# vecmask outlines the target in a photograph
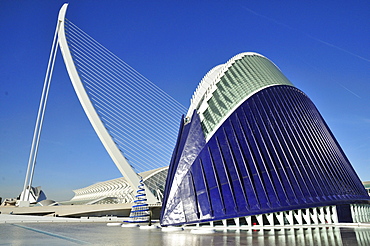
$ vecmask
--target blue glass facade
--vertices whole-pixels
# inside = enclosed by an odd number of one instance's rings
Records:
[[[165,190],[161,218],[161,225],[172,225],[196,223],[266,213],[321,206],[368,202],[369,197],[356,173],[315,106],[305,94],[293,86],[287,85],[274,85],[263,89],[248,98],[229,116],[206,142],[202,128],[201,121],[195,109],[190,122],[181,124],[177,144],[172,157]]]

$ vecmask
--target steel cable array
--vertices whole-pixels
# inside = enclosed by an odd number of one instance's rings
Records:
[[[140,172],[168,165],[170,160],[177,136],[178,127],[181,116],[186,112],[186,108],[175,100],[88,35],[67,19],[65,25],[68,44],[76,67],[85,89],[99,116],[112,138],[131,165],[135,168],[136,172]]]

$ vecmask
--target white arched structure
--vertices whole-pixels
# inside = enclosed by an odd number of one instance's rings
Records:
[[[96,183],[87,187],[82,188],[74,190],[75,195],[70,201],[61,203],[62,204],[69,204],[73,203],[74,205],[81,204],[111,203],[134,203],[136,192],[128,183],[125,177],[123,177],[110,180]],[[140,173],[140,175],[143,179],[144,184],[155,194],[157,199],[161,201],[163,198],[163,194],[168,170],[168,166]]]
[[[115,164],[132,188],[136,190],[139,184],[140,179],[117,146],[108,132],[96,111],[83,85],[76,68],[67,42],[66,37],[64,24],[66,11],[69,4],[64,4],[59,12],[58,21],[58,41],[68,73],[75,91],[82,106],[88,118],[99,138]],[[157,203],[158,201],[152,193],[147,188],[147,192],[146,196],[149,203]]]

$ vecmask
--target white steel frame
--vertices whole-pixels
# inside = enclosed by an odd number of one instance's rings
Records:
[[[58,32],[58,41],[68,73],[76,93],[81,104],[88,118],[99,138],[115,164],[119,170],[134,190],[137,190],[140,180],[138,176],[114,142],[95,110],[91,101],[90,100],[79,76],[73,61],[66,38],[64,22],[66,11],[69,4],[64,4],[60,10],[58,18],[59,29]],[[146,195],[148,202],[152,204],[159,202],[153,194],[146,188]]]

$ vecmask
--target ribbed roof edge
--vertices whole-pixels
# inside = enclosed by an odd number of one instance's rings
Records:
[[[229,59],[226,63],[218,65],[212,68],[202,79],[195,91],[191,99],[191,103],[187,114],[187,118],[191,117],[191,116],[193,112],[204,97],[207,92],[207,90],[211,92],[213,88],[225,73],[228,69],[230,67],[238,60],[241,59],[246,56],[259,56],[267,59],[266,57],[258,53],[254,52],[242,52]]]

